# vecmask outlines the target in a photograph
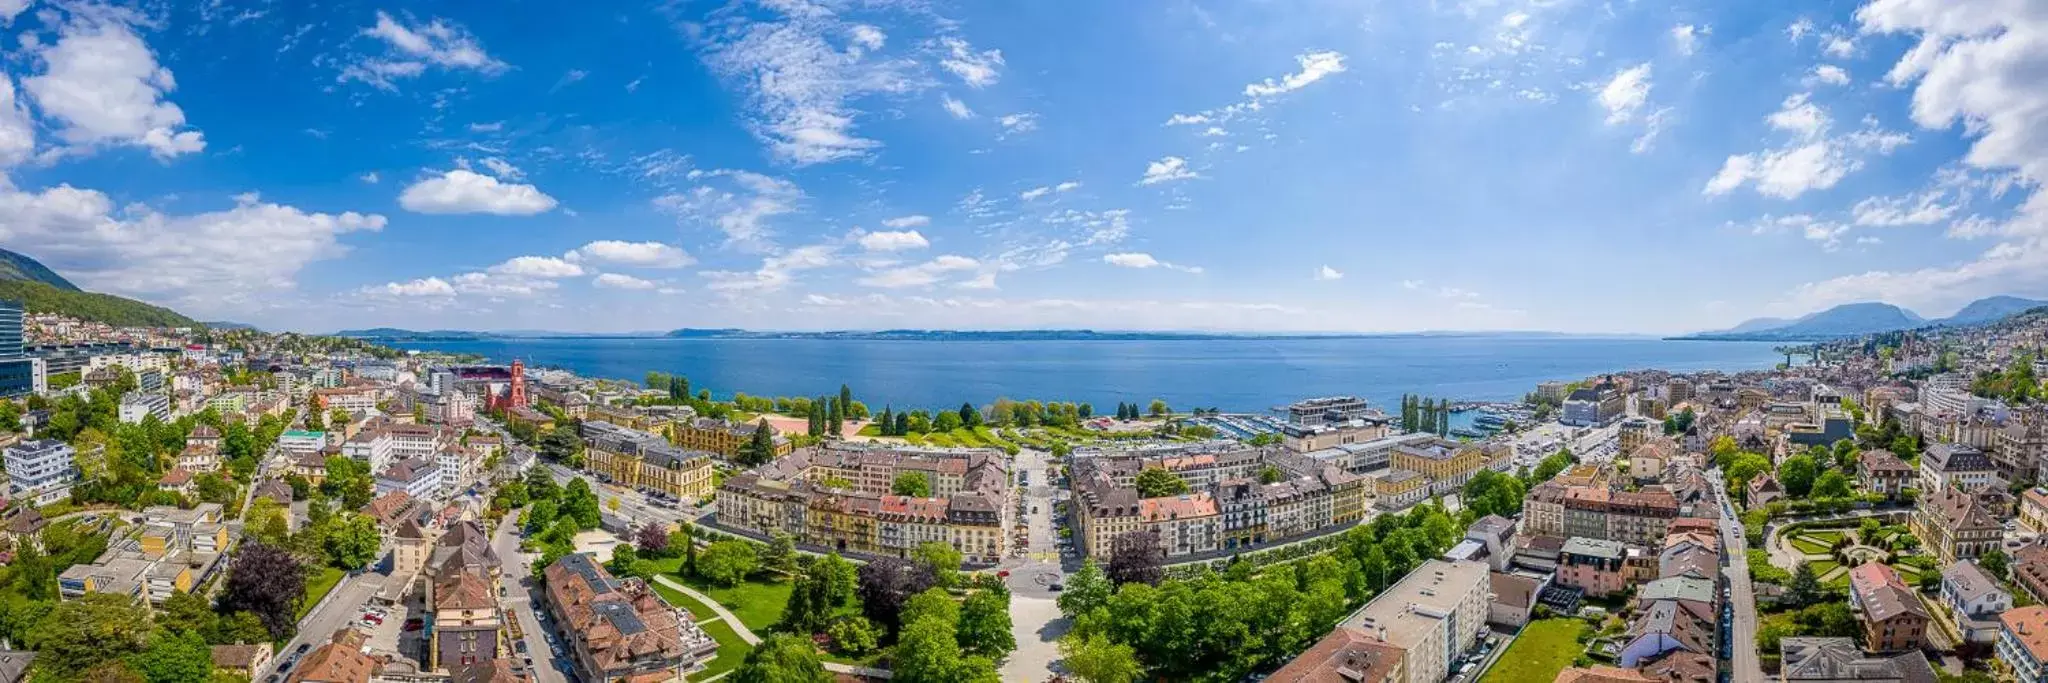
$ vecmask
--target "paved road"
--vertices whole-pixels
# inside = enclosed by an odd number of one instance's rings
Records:
[[[378,571],[367,571],[357,576],[346,576],[332,591],[329,598],[299,622],[297,634],[279,652],[279,656],[273,660],[273,668],[297,652],[300,645],[308,645],[307,653],[329,641],[335,633],[350,625],[360,614],[369,601],[382,587],[388,576]]]
[[[1732,605],[1733,621],[1729,630],[1733,640],[1731,646],[1733,665],[1732,679],[1734,683],[1764,683],[1765,679],[1757,649],[1756,632],[1758,625],[1754,591],[1749,575],[1745,532],[1728,496],[1719,470],[1710,473],[1717,497],[1723,506],[1721,522],[1722,546],[1727,560],[1724,571]]]
[[[1012,594],[1010,610],[1017,649],[1001,664],[1000,675],[1004,681],[1046,681],[1059,672],[1058,640],[1072,625],[1057,609],[1056,595],[1049,586],[1064,579],[1067,572],[1078,568],[1078,563],[1068,567],[1060,553],[1054,516],[1060,490],[1055,487],[1047,470],[1052,461],[1049,453],[1026,449],[1020,451],[1013,461],[1012,468],[1020,478],[1028,477],[1029,486],[1024,488],[1022,519],[1027,529],[1024,556],[1008,558],[998,566],[1011,572],[1007,582]]]
[[[509,514],[494,533],[492,543],[501,563],[502,584],[508,592],[501,601],[519,622],[527,655],[535,660],[534,673],[536,683],[565,683],[568,679],[557,667],[561,664],[551,656],[551,650],[544,637],[544,629],[535,611],[535,606],[542,598],[539,589],[529,583],[531,558],[519,550],[519,536],[514,532],[517,516]]]

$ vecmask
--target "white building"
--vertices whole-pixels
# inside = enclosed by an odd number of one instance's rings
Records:
[[[71,485],[79,476],[73,447],[53,439],[26,441],[7,447],[1,460],[9,479],[10,498],[31,500],[36,506],[46,505],[69,499]]]
[[[379,497],[395,491],[405,491],[412,498],[424,500],[441,500],[442,474],[438,463],[429,458],[404,458],[395,461],[387,468],[376,475],[375,492]]]
[[[154,416],[160,421],[168,421],[171,416],[171,406],[168,398],[159,393],[147,393],[133,390],[122,397],[118,409],[118,417],[121,422],[129,424],[139,424],[150,416]]]
[[[276,444],[278,448],[286,452],[298,455],[317,452],[327,447],[327,434],[321,431],[289,430],[281,433]]]
[[[168,363],[163,356],[153,353],[135,353],[131,354],[114,354],[91,356],[83,372],[88,372],[111,366],[123,367],[137,373],[149,370],[163,372],[169,369]]]
[[[1489,566],[1480,562],[1431,560],[1423,563],[1346,620],[1343,625],[1359,628],[1405,651],[1401,669],[1407,673],[1403,683],[1439,683],[1449,676],[1451,663],[1474,646],[1489,617],[1491,596]]]

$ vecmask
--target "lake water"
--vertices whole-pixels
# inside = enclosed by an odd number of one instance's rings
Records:
[[[1462,400],[1517,400],[1545,380],[1574,380],[1598,373],[1650,368],[1678,371],[1763,369],[1783,360],[1767,343],[1672,341],[1655,339],[1534,336],[1398,336],[1357,338],[1104,341],[934,341],[775,339],[547,338],[397,343],[401,348],[478,354],[499,362],[522,359],[529,365],[566,368],[584,376],[640,380],[651,369],[688,376],[694,390],[707,387],[722,398],[737,392],[765,396],[834,395],[843,382],[869,407],[955,407],[966,401],[984,405],[997,398],[1086,401],[1105,414],[1119,401],[1146,403],[1160,397],[1176,408],[1219,407],[1229,411],[1262,412],[1306,397],[1358,394],[1384,409],[1396,407],[1403,392]]]

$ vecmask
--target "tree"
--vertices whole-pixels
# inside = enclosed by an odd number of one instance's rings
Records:
[[[363,568],[377,558],[381,542],[381,537],[375,521],[370,517],[352,512],[345,512],[335,518],[325,537],[324,547],[330,564],[340,569],[351,570]]]
[[[833,610],[849,604],[856,594],[858,589],[857,568],[852,564],[835,553],[817,559],[812,562],[806,572],[816,580],[821,604]]]
[[[697,574],[713,584],[730,587],[738,585],[757,569],[758,560],[752,543],[735,540],[722,540],[710,544],[696,561]]]
[[[585,444],[573,429],[559,427],[548,432],[546,436],[542,437],[538,449],[541,455],[551,460],[560,462],[570,467],[577,467],[581,465]]]
[[[209,642],[223,644],[263,642],[272,638],[267,628],[256,614],[246,611],[240,611],[222,615],[216,622],[214,631],[208,637]]]
[[[553,478],[547,467],[535,467],[526,474],[525,480],[527,491],[530,499],[534,501],[544,501],[554,499],[561,495],[561,488]]]
[[[319,489],[330,498],[339,500],[345,509],[357,510],[367,505],[373,498],[373,478],[367,463],[346,456],[335,455],[325,458],[326,474]]]
[[[857,572],[859,596],[863,613],[871,622],[892,630],[899,629],[902,608],[911,597],[936,585],[936,579],[925,565],[898,558],[881,557],[860,566]]]
[[[1797,455],[1786,459],[1778,468],[1778,480],[1784,487],[1787,495],[1793,498],[1804,498],[1811,494],[1818,472],[1818,465],[1809,455]]]
[[[287,510],[275,500],[267,497],[258,497],[253,500],[245,517],[245,523],[248,537],[254,540],[274,545],[284,544],[289,537],[290,529],[286,518]]]
[[[1009,613],[1009,597],[1007,592],[985,591],[970,594],[962,604],[955,637],[965,652],[1000,660],[1016,649],[1017,645],[1012,631],[1012,623]]]
[[[963,403],[957,412],[963,426],[970,428],[981,426],[983,421],[981,413],[970,403]]]
[[[1169,407],[1167,403],[1161,399],[1153,399],[1149,405],[1149,414],[1153,417],[1165,417],[1169,412]]]
[[[1526,488],[1519,479],[1488,469],[1481,469],[1471,477],[1463,490],[1463,499],[1468,509],[1478,516],[1497,515],[1512,517],[1520,513]]]
[[[759,566],[765,570],[786,573],[793,572],[797,554],[794,536],[778,530],[770,533],[770,542],[759,552]]]
[[[678,523],[678,530],[671,537],[670,542],[671,546],[682,546],[685,559],[683,567],[685,572],[692,575],[696,575],[697,567],[698,552],[694,540],[694,524],[687,520],[683,520]]]
[[[1141,470],[1135,479],[1135,485],[1141,497],[1148,498],[1175,496],[1187,493],[1189,489],[1185,481],[1166,469],[1158,467],[1148,467]]]
[[[1837,498],[1847,498],[1854,495],[1853,487],[1847,475],[1838,470],[1829,470],[1818,477],[1813,485],[1812,492],[1813,497],[1822,499]]]
[[[741,463],[750,466],[764,464],[773,460],[776,455],[776,448],[774,442],[774,432],[765,417],[757,423],[746,447],[741,450],[740,457]]]
[[[792,635],[779,634],[770,636],[754,647],[730,677],[738,683],[827,683],[833,679],[818,659],[809,640]]]
[[[964,658],[951,626],[939,619],[926,619],[906,625],[896,648],[892,680],[908,683],[958,683],[983,679],[976,666]]]
[[[207,642],[196,633],[161,633],[154,638],[146,649],[130,659],[130,666],[150,683],[188,683],[207,680],[213,671],[211,649]]]
[[[1264,466],[1259,470],[1258,475],[1260,483],[1265,484],[1272,484],[1281,481],[1285,478],[1285,474],[1276,466],[1268,464]]]
[[[296,611],[304,597],[305,579],[304,569],[292,554],[280,548],[256,542],[249,542],[242,545],[229,567],[227,580],[219,600],[219,608],[225,613],[248,611],[260,618],[274,640],[280,640],[291,636],[296,623]]]
[[[944,433],[961,428],[964,425],[957,412],[941,411],[933,419],[933,431]]]
[[[1795,571],[1785,594],[1786,602],[1792,605],[1801,606],[1814,604],[1821,600],[1824,594],[1824,590],[1820,583],[1818,575],[1810,563],[1802,562]]]
[[[950,588],[957,584],[960,569],[964,561],[963,553],[947,543],[934,541],[921,544],[912,551],[912,558],[929,570],[939,586]]]
[[[1148,531],[1130,531],[1115,537],[1112,543],[1112,554],[1107,573],[1113,582],[1120,586],[1129,583],[1141,583],[1156,586],[1164,577],[1165,552],[1157,533]]]
[[[654,559],[662,559],[670,557],[671,537],[669,533],[665,531],[662,525],[655,523],[649,523],[640,527],[636,534],[636,545],[641,556]]]
[[[844,654],[857,657],[872,651],[879,646],[880,635],[870,621],[861,616],[849,615],[832,622],[827,631],[835,649]]]
[[[2009,560],[2006,554],[2000,549],[1994,548],[1980,555],[1977,561],[1978,566],[1992,576],[2001,580],[2008,576]]]
[[[562,497],[560,512],[562,516],[575,520],[578,527],[584,530],[596,529],[600,524],[602,515],[597,497],[586,479],[578,477],[569,482]]]
[[[1570,466],[1572,462],[1571,454],[1567,451],[1562,450],[1549,456],[1538,463],[1531,476],[1532,482],[1541,482],[1550,480]]]
[[[36,669],[55,675],[51,680],[69,680],[92,668],[143,651],[151,628],[149,611],[122,595],[91,593],[79,599],[60,602],[43,615],[29,631],[24,644],[38,653]]]
[[[1080,570],[1067,577],[1066,588],[1057,598],[1057,604],[1063,615],[1072,618],[1107,605],[1115,588],[1093,558],[1087,558]]]
[[[1135,683],[1142,675],[1142,670],[1132,648],[1102,635],[1071,633],[1060,640],[1059,645],[1063,663],[1068,671],[1085,683]]]
[[[949,629],[956,627],[960,619],[961,607],[944,588],[934,587],[911,597],[904,605],[901,611],[900,618],[904,624],[912,624],[922,620],[937,620],[945,622]]]
[[[891,484],[891,491],[894,495],[924,498],[932,495],[931,484],[928,475],[920,471],[905,471],[897,475]]]
[[[205,636],[215,632],[219,618],[207,600],[183,591],[175,591],[156,612],[156,621],[159,626],[176,633],[193,633]]]

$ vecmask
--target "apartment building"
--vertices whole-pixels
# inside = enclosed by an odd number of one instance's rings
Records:
[[[2048,683],[2048,607],[2036,605],[2007,610],[1998,616],[2000,629],[1995,649],[1997,657],[2012,669],[2013,678],[2020,683]]]
[[[760,423],[738,422],[722,419],[700,417],[667,423],[665,428],[674,444],[686,449],[709,452],[724,458],[733,458],[752,441],[754,431],[762,427]],[[777,457],[791,454],[794,444],[778,433],[772,437]]]
[[[69,500],[72,485],[80,477],[74,458],[76,452],[69,444],[53,439],[23,441],[6,447],[0,458],[7,476],[8,496],[9,500],[26,500],[38,506]]]
[[[1995,464],[1982,450],[1968,445],[1951,443],[1936,443],[1927,447],[1920,460],[1920,475],[1919,488],[1924,494],[1951,488],[1974,488],[1991,485],[1998,481]]]
[[[905,556],[920,543],[940,539],[961,552],[970,563],[993,564],[1008,554],[1016,510],[1004,457],[989,451],[931,453],[866,447],[844,443],[800,450],[754,470],[728,478],[718,489],[719,512],[713,524],[762,537],[776,532],[789,534],[802,543],[850,554]],[[931,487],[930,497],[897,496],[890,490],[897,473],[924,473]]]
[[[1352,474],[1329,462],[1281,449],[1244,449],[1227,452],[1144,456],[1097,456],[1081,459],[1074,472],[1075,509],[1074,528],[1085,552],[1102,558],[1110,555],[1116,538],[1132,531],[1156,532],[1169,557],[1175,558],[1216,551],[1246,549],[1356,523],[1365,518],[1368,501],[1374,499],[1373,479]],[[1153,467],[1176,473],[1189,487],[1189,494],[1171,497],[1143,498],[1134,487],[1135,471]],[[1272,481],[1260,478],[1261,473],[1280,475]]]
[[[1484,563],[1428,560],[1344,621],[1342,626],[1356,628],[1402,652],[1395,681],[1402,683],[1441,683],[1451,672],[1450,664],[1474,646],[1488,618],[1490,599],[1490,571]]]
[[[1391,465],[1393,469],[1417,472],[1429,480],[1430,496],[1444,495],[1461,489],[1472,476],[1482,469],[1504,470],[1512,463],[1512,447],[1504,443],[1484,444],[1464,443],[1436,439],[1426,442],[1401,444],[1391,451]]]
[[[1600,486],[1566,486],[1551,480],[1533,487],[1525,498],[1523,527],[1525,534],[1569,538],[1575,537],[1616,541],[1637,546],[1653,546],[1660,543],[1670,529],[1672,521],[1680,516],[1680,506],[1676,497],[1663,485],[1648,486],[1636,491],[1619,491]]]
[[[641,579],[616,579],[586,554],[569,554],[544,570],[547,590],[545,606],[563,632],[578,677],[585,681],[662,680],[677,673],[698,670],[716,653],[718,644],[687,618],[687,612],[670,607]]]
[[[1946,565],[1964,559],[1974,559],[1985,553],[1998,548],[2003,536],[2002,522],[2005,494],[2002,489],[1986,487],[1969,490],[1946,488],[1923,491],[1909,525],[1915,535]]]
[[[624,486],[660,493],[678,500],[701,501],[713,495],[711,453],[676,448],[658,435],[605,422],[584,421],[579,429],[587,445],[586,460],[588,469]]]
[[[1850,600],[1852,608],[1856,610],[1863,627],[1865,649],[1872,652],[1896,652],[1924,647],[1926,643],[1926,630],[1931,619],[1915,591],[1904,583],[1894,570],[1878,561],[1857,566],[1850,571]]]

